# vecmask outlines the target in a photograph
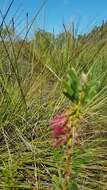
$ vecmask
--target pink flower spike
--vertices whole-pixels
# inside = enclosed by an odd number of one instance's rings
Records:
[[[66,134],[65,133],[65,129],[62,127],[55,127],[53,130],[52,134],[54,135],[51,135],[55,138],[59,137],[58,136]]]
[[[65,125],[67,121],[67,117],[63,114],[62,114],[60,115],[59,115],[54,118],[53,119],[50,123],[51,128],[54,128],[58,126],[61,127]]]
[[[67,135],[68,129],[67,125],[68,121],[68,117],[64,114],[60,114],[62,115],[58,115],[51,120],[50,125],[52,131],[51,132],[51,136],[54,140],[54,148],[60,147],[62,145],[66,144],[67,140]]]

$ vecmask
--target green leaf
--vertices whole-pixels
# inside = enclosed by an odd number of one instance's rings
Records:
[[[68,83],[64,81],[64,92],[63,90],[64,95],[68,98],[73,102],[75,98],[74,96],[74,92],[72,88],[70,87]]]
[[[73,67],[68,73],[67,76],[67,80],[68,81],[64,82],[64,92],[65,96],[67,96],[71,101],[76,102],[74,101],[78,102],[79,100],[80,85],[79,79],[75,70],[74,69]]]
[[[73,68],[68,72],[68,76],[67,74],[68,78],[69,82],[70,80],[71,86],[72,87],[74,91],[78,88],[80,84],[79,79],[76,72],[74,68]]]

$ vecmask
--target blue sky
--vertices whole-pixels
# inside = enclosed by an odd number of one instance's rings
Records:
[[[53,31],[53,27],[56,34],[57,33],[63,31],[63,28],[62,23],[65,23],[66,27],[70,26],[72,22],[73,21],[74,21],[76,29],[78,30],[78,33],[84,33],[90,31],[93,26],[101,24],[102,20],[107,20],[107,0],[47,0],[47,2],[43,9],[41,11],[37,19],[33,28],[34,29],[40,27],[40,28],[44,28],[49,31]],[[25,16],[26,12],[29,12],[29,23],[33,16],[42,4],[43,0],[15,0],[15,1],[7,18],[7,23],[11,17],[15,15],[17,28],[21,30],[25,24]],[[0,0],[0,8],[4,14],[11,0]]]

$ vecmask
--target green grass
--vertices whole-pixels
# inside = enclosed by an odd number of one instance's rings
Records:
[[[78,127],[78,134],[81,141],[81,147],[75,145],[71,164],[74,180],[78,189],[87,190],[95,189],[98,190],[106,190],[107,186],[107,131],[106,127],[107,121],[107,80],[106,73],[107,66],[106,41],[99,41],[91,44],[87,41],[83,44],[68,31],[65,31],[62,36],[62,39],[39,30],[38,34],[38,38],[34,37],[30,42],[14,41],[9,34],[8,42],[1,35],[0,48],[0,143],[0,190],[13,189],[19,190],[24,189],[47,190],[54,189],[61,189],[61,183],[63,184],[64,159],[62,159],[63,155],[63,150],[54,150],[52,146],[52,140],[50,136],[49,122],[53,116],[72,106],[71,102],[62,94],[63,88],[62,83],[66,76],[69,69],[73,66],[79,75],[80,75],[83,70],[89,77],[90,84],[94,85],[96,81],[100,82],[97,93],[87,104],[82,107],[82,119]]]

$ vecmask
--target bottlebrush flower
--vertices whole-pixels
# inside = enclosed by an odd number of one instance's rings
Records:
[[[66,115],[64,114],[60,114],[62,115],[58,115],[51,120],[50,125],[50,126],[52,130],[51,135],[54,140],[55,140],[54,147],[58,147],[66,143],[67,141],[66,135],[67,129],[67,125],[68,119]]]

